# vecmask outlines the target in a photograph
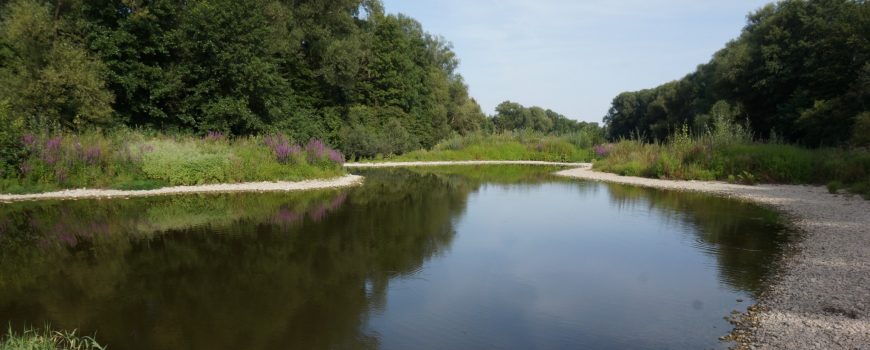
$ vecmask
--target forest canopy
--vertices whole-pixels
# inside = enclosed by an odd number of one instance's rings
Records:
[[[285,132],[295,140],[322,139],[355,154],[394,153],[431,146],[453,133],[465,134],[477,131],[487,120],[456,69],[459,61],[446,40],[425,32],[419,22],[403,15],[388,15],[379,0],[252,0],[246,1],[224,0],[15,0],[3,2],[0,16],[0,119],[6,127],[47,132],[70,131],[121,126],[203,134],[210,131],[239,135]]]
[[[700,131],[706,129],[715,118],[726,117],[740,123],[748,123],[758,138],[775,138],[810,146],[870,146],[870,3],[862,0],[784,0],[764,7],[750,14],[741,35],[715,54],[711,60],[683,78],[651,89],[622,93],[615,97],[605,120],[609,138],[637,137],[662,140],[684,123]]]

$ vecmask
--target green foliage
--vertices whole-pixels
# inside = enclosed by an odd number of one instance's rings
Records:
[[[558,113],[548,109],[546,110],[540,107],[526,107],[518,103],[506,101],[499,104],[496,108],[496,115],[492,117],[492,122],[498,131],[531,130],[547,133],[562,134],[584,132],[599,132],[597,123],[580,122],[568,118]]]
[[[866,40],[870,16],[870,6],[866,1],[844,0],[785,0],[766,6],[750,15],[740,37],[730,42],[707,63],[683,78],[652,89],[622,93],[615,97],[605,119],[610,139],[615,140],[637,134],[645,136],[646,140],[662,140],[672,133],[674,126],[685,124],[694,125],[700,132],[707,125],[726,116],[733,121],[747,120],[762,138],[770,135],[812,147],[846,145],[852,137],[852,143],[862,144],[866,130],[859,130],[870,100],[870,41]]]
[[[758,182],[799,184],[823,184],[835,182],[838,188],[847,188],[856,193],[867,194],[864,184],[870,176],[870,153],[866,150],[846,150],[833,148],[811,149],[785,144],[751,142],[741,138],[748,130],[725,125],[730,132],[709,131],[699,136],[693,136],[685,126],[671,136],[667,143],[648,143],[637,139],[629,140],[625,139],[609,146],[607,154],[595,162],[595,169],[624,175],[683,180],[726,180],[732,183],[754,184]]]
[[[31,127],[38,130],[58,126],[74,129],[95,125],[106,125],[112,123],[114,114],[111,105],[114,100],[112,92],[107,89],[105,79],[107,72],[105,65],[91,54],[73,37],[58,33],[61,24],[51,18],[49,6],[36,1],[20,0],[8,3],[0,26],[0,43],[4,48],[0,54],[0,76],[4,81],[4,87],[0,89],[0,98],[9,101],[12,113],[27,116]]]
[[[228,147],[203,147],[191,142],[180,143],[172,141],[157,141],[146,144],[154,150],[143,155],[142,168],[145,175],[150,178],[164,181],[172,185],[184,185],[208,183],[221,183],[230,181],[230,153]]]
[[[380,0],[311,1],[299,2],[266,0],[144,1],[111,0],[46,2],[41,0],[14,0],[0,4],[0,80],[0,101],[7,101],[11,114],[27,121],[26,129],[34,133],[74,131],[122,126],[199,133],[218,130],[235,136],[283,132],[298,140],[318,138],[351,151],[354,156],[398,153],[433,145],[454,132],[465,134],[481,130],[487,121],[459,74],[455,72],[458,62],[448,42],[425,32],[420,24],[411,18],[384,14]],[[360,108],[370,109],[366,118],[357,118]]]
[[[456,135],[438,144],[430,150],[420,150],[401,155],[390,160],[413,161],[470,160],[533,160],[563,162],[573,162],[590,161],[592,152],[587,148],[582,148],[571,142],[569,138],[544,134],[539,132],[527,131],[519,131],[496,134],[487,134],[477,133],[465,135]]]
[[[21,333],[15,332],[10,326],[5,334],[0,340],[0,349],[5,350],[102,350],[107,348],[98,343],[94,337],[77,335],[75,330],[71,331],[60,331],[52,330],[47,326],[41,329],[27,328]]]

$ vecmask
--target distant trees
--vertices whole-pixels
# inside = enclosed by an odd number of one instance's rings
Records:
[[[531,107],[526,107],[518,103],[506,101],[499,104],[496,108],[496,114],[492,118],[492,123],[498,131],[515,130],[533,130],[546,133],[564,134],[568,133],[577,132],[587,129],[599,129],[598,123],[591,123],[581,122],[571,119],[551,110],[535,106]]]
[[[182,1],[168,0],[102,0],[76,1],[12,0],[0,5],[0,97],[6,117],[24,121],[28,130],[71,130],[122,125],[167,130],[186,130],[201,134],[211,130],[235,134],[260,134],[275,131],[286,132],[299,141],[319,137],[337,146],[354,149],[356,154],[395,153],[432,145],[454,132],[466,134],[480,129],[487,120],[456,70],[458,61],[446,40],[426,33],[417,21],[402,15],[386,15],[379,0],[257,0],[245,1],[223,0]]]
[[[615,97],[605,120],[610,138],[617,138],[636,134],[648,138],[665,139],[675,125],[686,123],[699,129],[706,128],[712,120],[711,115],[727,106],[734,119],[741,122],[747,121],[758,137],[766,138],[771,134],[809,146],[854,144],[866,144],[867,137],[861,131],[870,107],[870,2],[855,0],[785,0],[764,7],[748,16],[748,22],[740,36],[714,55],[711,61],[698,67],[696,71],[681,79],[652,89],[623,93]]]

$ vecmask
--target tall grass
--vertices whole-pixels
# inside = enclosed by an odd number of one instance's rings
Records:
[[[848,150],[835,148],[811,149],[774,142],[754,142],[748,127],[721,120],[714,122],[714,127],[698,135],[692,135],[685,126],[677,131],[666,141],[649,143],[634,139],[624,139],[612,144],[598,145],[594,147],[596,155],[595,169],[624,175],[668,179],[691,180],[722,180],[752,184],[758,182],[798,184],[825,184],[836,182],[831,188],[845,188],[868,197],[870,193],[870,151],[859,149]]]
[[[41,329],[31,328],[26,328],[23,332],[19,333],[13,331],[10,325],[5,335],[0,338],[0,350],[102,350],[107,349],[97,342],[94,337],[77,335],[75,331],[58,331],[52,330],[47,326]]]
[[[125,130],[111,133],[94,132],[78,134],[26,134],[20,137],[19,146],[21,155],[16,161],[12,171],[7,171],[0,180],[0,192],[7,193],[35,192],[67,188],[101,188],[142,189],[173,185],[192,185],[208,183],[290,180],[336,176],[344,173],[343,167],[344,155],[313,138],[305,144],[296,144],[279,134],[262,137],[228,138],[215,131],[202,137],[192,136],[168,136]]]
[[[532,131],[509,131],[504,133],[494,134],[475,133],[463,136],[456,135],[437,144],[430,150],[418,150],[403,155],[389,158],[393,160],[406,161],[479,160],[532,160],[566,162],[588,161],[592,159],[591,146],[596,140],[594,135],[581,133],[558,136],[550,135]]]

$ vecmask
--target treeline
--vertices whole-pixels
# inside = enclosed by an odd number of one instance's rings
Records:
[[[545,133],[564,134],[588,131],[601,132],[600,128],[597,123],[590,123],[577,121],[551,110],[536,106],[526,107],[518,103],[506,101],[499,104],[496,108],[496,114],[488,121],[492,123],[491,128],[498,132],[516,130],[532,130]]]
[[[651,89],[622,93],[615,98],[605,120],[608,136],[613,139],[632,137],[663,140],[684,124],[703,132],[718,118],[727,118],[740,123],[748,123],[756,138],[784,140],[810,146],[870,146],[870,2],[859,0],[784,0],[764,7],[750,14],[740,37],[730,42],[707,63],[699,66],[696,71],[679,80]]]
[[[385,14],[380,0],[211,0],[189,1],[163,0],[4,0],[0,14],[0,122],[0,142],[7,154],[23,132],[60,132],[127,127],[200,134],[212,131],[235,135],[285,133],[300,143],[316,137],[355,155],[389,154],[431,146],[453,133],[465,134],[479,130],[487,121],[478,104],[469,96],[467,86],[455,70],[459,62],[447,41],[424,31],[418,22],[405,16]],[[3,154],[7,160],[15,155]]]

